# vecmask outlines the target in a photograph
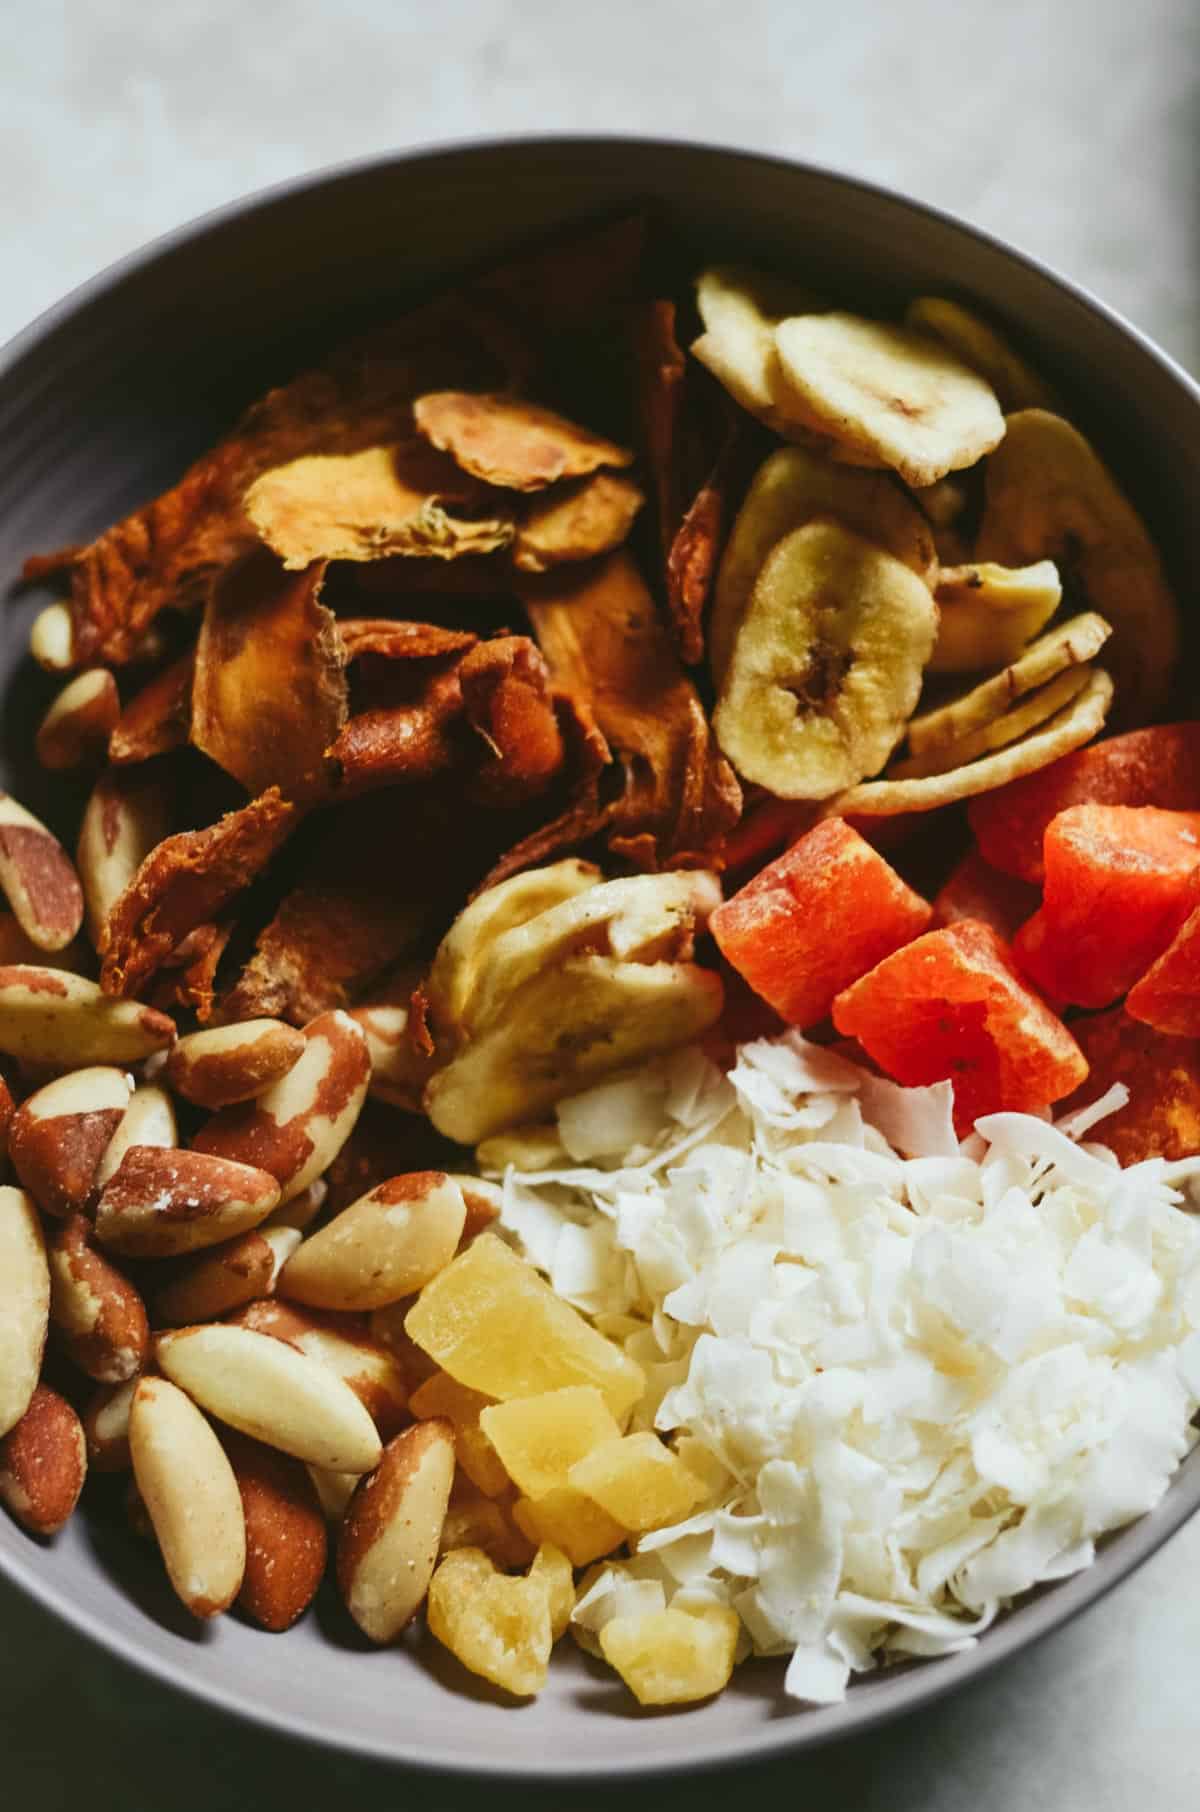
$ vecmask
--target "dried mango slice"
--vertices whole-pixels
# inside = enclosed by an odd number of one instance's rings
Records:
[[[433,659],[465,653],[476,645],[478,638],[473,632],[448,629],[435,624],[388,618],[342,618],[337,625],[346,664],[368,656],[379,656],[389,660],[414,660]]]
[[[555,487],[531,506],[518,525],[512,548],[512,563],[522,571],[541,573],[561,563],[590,559],[620,546],[627,538],[644,501],[642,490],[631,478],[602,471],[563,487]]]
[[[990,386],[958,358],[925,334],[840,312],[786,319],[775,329],[775,341],[789,407],[806,428],[831,440],[835,456],[891,468],[913,486],[928,486],[952,471],[970,466],[1000,443],[1005,433],[1005,422]]]
[[[844,816],[883,817],[932,809],[991,791],[1023,776],[1034,773],[1092,739],[1103,726],[1113,695],[1113,681],[1103,669],[1093,668],[1087,683],[1071,702],[1035,732],[1000,750],[946,772],[915,779],[879,779],[853,787],[829,801],[826,812]]]
[[[548,666],[536,645],[525,636],[502,636],[481,644],[464,656],[458,668],[465,718],[484,745],[483,761],[470,783],[472,796],[490,804],[511,805],[542,796],[560,773],[568,755],[551,686]]]
[[[685,664],[696,665],[703,659],[705,648],[704,617],[717,573],[733,499],[743,490],[746,474],[757,449],[758,436],[746,433],[741,423],[733,425],[714,464],[691,501],[666,551],[665,592],[681,658]]]
[[[936,613],[928,586],[895,557],[833,521],[818,519],[784,536],[764,562],[736,636],[713,719],[718,742],[741,775],[786,798],[823,799],[879,770],[901,737],[916,701],[936,631]]]
[[[291,576],[268,554],[252,555],[223,576],[206,605],[197,647],[192,694],[191,741],[255,795],[275,784],[287,798],[302,798],[325,787],[324,749],[337,735],[347,716],[347,690],[342,649],[334,616],[320,600],[325,567],[320,563]]]
[[[633,452],[539,405],[516,397],[452,391],[426,393],[415,401],[412,414],[418,431],[433,447],[450,455],[459,468],[490,486],[533,492],[565,479],[583,477],[605,467],[624,467],[632,463]]]
[[[245,512],[263,541],[293,570],[321,560],[372,561],[398,554],[453,559],[470,554],[484,554],[509,545],[516,530],[506,504],[466,479],[454,462],[415,439],[343,455],[312,455],[265,472],[245,493]]]
[[[1129,1091],[1128,1104],[1103,1119],[1092,1136],[1112,1150],[1125,1167],[1156,1156],[1172,1161],[1200,1153],[1200,1040],[1166,1035],[1138,1022],[1121,1007],[1073,1020],[1073,1030],[1090,1068],[1087,1080],[1058,1110],[1065,1113],[1101,1098],[1114,1083],[1123,1083]]]
[[[352,715],[324,754],[333,785],[346,796],[400,783],[426,781],[457,766],[463,754],[457,734],[463,715],[462,692],[456,665],[448,667],[440,663],[431,671],[426,670],[419,674],[411,702],[368,710]]]
[[[977,672],[1012,663],[1050,620],[1061,602],[1062,588],[1057,568],[1048,559],[1023,568],[1008,568],[985,561],[940,569],[935,594],[939,612],[938,637],[928,670],[933,673]]]
[[[195,662],[194,651],[190,650],[161,671],[129,700],[110,734],[108,752],[110,763],[124,765],[145,761],[187,744],[191,721],[191,701]]]
[[[1017,780],[973,802],[969,811],[970,826],[984,856],[995,867],[1036,884],[1043,877],[1043,836],[1054,816],[1071,806],[1088,803],[1134,806],[1152,805],[1167,810],[1200,811],[1200,722],[1183,722],[1128,732],[1062,757],[1036,774]]]
[[[1180,648],[1180,614],[1156,550],[1142,522],[1086,439],[1065,420],[1042,409],[1027,409],[1008,418],[1005,441],[987,463],[985,506],[976,546],[978,558],[1017,566],[1045,558],[1053,558],[1089,605],[1113,624],[1113,668],[1121,677],[1121,718],[1128,723],[1140,723],[1164,710]]]
[[[954,1083],[956,1128],[963,1135],[983,1113],[1038,1110],[1070,1093],[1087,1076],[1087,1063],[1067,1028],[1020,979],[1007,948],[987,924],[963,920],[916,939],[883,961],[833,1001],[833,1019],[838,1031],[857,1040],[891,1077],[911,1087],[949,1079]]]
[[[633,316],[632,337],[641,443],[651,476],[660,548],[665,559],[683,513],[679,445],[685,397],[687,363],[676,334],[676,306],[672,300],[654,299],[638,306]]]
[[[946,297],[922,296],[910,303],[905,316],[906,324],[941,341],[990,384],[1005,415],[1030,407],[1054,408],[1053,393],[1034,370],[1012,347],[996,328],[971,309]]]
[[[927,522],[890,476],[842,467],[820,454],[795,446],[778,449],[759,466],[733,525],[717,576],[709,633],[710,665],[718,685],[726,673],[736,635],[755,583],[769,553],[789,533],[817,517],[829,517],[892,554],[931,585],[937,573],[936,555]]]
[[[804,1028],[826,1018],[835,996],[897,948],[928,929],[933,911],[856,831],[839,819],[830,819],[816,826],[712,913],[709,926],[724,957],[789,1024]]]

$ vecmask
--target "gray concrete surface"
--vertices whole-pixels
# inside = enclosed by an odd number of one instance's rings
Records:
[[[154,7],[128,0],[8,0],[0,92],[0,341],[93,271],[162,230],[235,195],[330,161],[444,137],[561,128],[651,131],[748,144],[849,168],[948,207],[1032,251],[1099,292],[1194,370],[1200,367],[1198,139],[1200,132],[1200,7],[1195,0],[879,0],[444,0],[416,5],[409,0],[168,0]],[[812,1812],[959,1812],[1183,1812],[1200,1804],[1200,1527],[1193,1525],[1107,1603],[967,1695],[855,1745],[729,1778],[620,1792],[622,1806],[715,1806],[733,1795],[801,1801]],[[495,1812],[545,1798],[421,1782],[292,1748],[173,1698],[75,1640],[0,1586],[0,1804],[98,1812],[282,1811],[324,1803],[385,1808],[409,1798],[430,1812],[483,1804]],[[618,1794],[571,1793],[572,1805],[617,1804]]]

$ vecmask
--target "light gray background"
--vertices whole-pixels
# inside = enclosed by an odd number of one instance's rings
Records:
[[[1196,0],[626,0],[226,0],[0,0],[6,49],[0,62],[0,341],[96,269],[178,222],[241,193],[332,161],[438,138],[559,129],[655,132],[749,145],[848,168],[947,207],[1011,240],[1094,289],[1194,370],[1200,367],[1198,156],[1200,133],[1200,3]],[[802,1803],[808,1812],[1011,1812],[1193,1812],[1200,1797],[1200,1526],[1193,1525],[1103,1606],[968,1693],[872,1738],[730,1777],[605,1792],[455,1788],[296,1749],[177,1700],[72,1638],[0,1585],[0,1804],[108,1812],[293,1811],[331,1799],[380,1812],[411,1796],[424,1812],[550,1804],[715,1807],[733,1796]]]

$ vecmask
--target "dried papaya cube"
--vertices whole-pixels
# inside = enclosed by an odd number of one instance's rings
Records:
[[[437,1371],[410,1396],[409,1409],[417,1419],[446,1418],[454,1425],[456,1455],[459,1466],[479,1491],[489,1498],[500,1496],[508,1489],[510,1481],[504,1465],[480,1424],[481,1413],[491,1404],[492,1399],[460,1383],[444,1371]]]
[[[641,1533],[685,1519],[707,1496],[707,1487],[654,1433],[646,1431],[607,1441],[597,1446],[570,1468],[569,1486],[585,1494],[628,1531]]]
[[[1122,1006],[1078,1019],[1072,1025],[1090,1068],[1086,1084],[1060,1105],[1059,1113],[1092,1103],[1119,1081],[1130,1090],[1127,1104],[1098,1123],[1089,1136],[1109,1147],[1124,1166],[1154,1157],[1175,1160],[1200,1153],[1200,1040],[1166,1035],[1130,1017]]]
[[[1006,941],[1010,941],[1018,929],[1035,911],[1039,902],[1037,890],[1019,878],[992,867],[977,850],[972,849],[953,870],[933,900],[934,922],[938,925],[947,925],[963,919],[979,920],[989,925]]]
[[[833,817],[817,825],[714,912],[708,925],[726,959],[787,1022],[803,1028],[827,1017],[834,996],[885,957],[929,927],[933,910],[850,825]]]
[[[975,920],[964,920],[927,934],[895,953],[834,1000],[833,1017],[838,1031],[857,1040],[890,1077],[908,1086],[953,1080],[956,1127],[962,1135],[984,1114],[1002,1110],[1038,1110],[1068,1094],[1088,1074],[1085,1060],[1067,1028],[1018,975],[1006,946],[991,927]]]
[[[549,1596],[543,1582],[500,1573],[487,1555],[477,1548],[459,1548],[446,1555],[437,1568],[430,1583],[426,1611],[429,1630],[467,1669],[516,1696],[533,1696],[545,1686],[552,1643]]]
[[[536,1499],[519,1498],[513,1507],[513,1519],[520,1531],[534,1544],[552,1544],[565,1553],[573,1566],[581,1567],[610,1554],[625,1542],[627,1531],[597,1504],[570,1486],[563,1486]]]
[[[1083,805],[1064,810],[1047,827],[1044,839],[1045,876],[1043,906],[1015,940],[1014,953],[1020,966],[1054,1000],[1087,1007],[1105,1007],[1124,995],[1170,943],[1194,904],[1193,879],[1200,866],[1200,813],[1171,812],[1150,807]]]
[[[1038,771],[970,801],[968,819],[984,858],[996,868],[1039,883],[1043,874],[1043,836],[1052,819],[1071,806],[1091,803],[1185,811],[1200,810],[1200,721],[1155,726],[1116,736],[1069,753]]]
[[[624,1418],[643,1394],[645,1379],[640,1367],[586,1322],[579,1312],[559,1297],[536,1271],[493,1234],[482,1233],[424,1288],[404,1321],[407,1334],[457,1381],[498,1400],[530,1396],[565,1386],[585,1384],[599,1388],[615,1417]]]
[[[613,1666],[642,1705],[662,1705],[692,1702],[722,1691],[732,1675],[739,1630],[739,1618],[730,1607],[713,1604],[686,1609],[672,1607],[661,1611],[613,1618],[600,1629],[598,1641],[605,1659]]]
[[[483,1410],[481,1426],[508,1475],[523,1494],[536,1498],[566,1484],[570,1467],[594,1447],[620,1437],[621,1430],[599,1390],[589,1386],[574,1386],[511,1401]]]
[[[1186,920],[1173,941],[1130,991],[1125,1004],[1130,1016],[1168,1034],[1185,1037],[1200,1037],[1200,909],[1199,905]],[[1193,897],[1200,890],[1193,886]]]

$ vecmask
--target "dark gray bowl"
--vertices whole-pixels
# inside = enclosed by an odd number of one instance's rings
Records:
[[[561,139],[484,144],[387,158],[290,185],[187,226],[103,274],[34,324],[0,356],[0,586],[9,587],[26,552],[84,539],[165,484],[265,385],[408,295],[554,225],[644,198],[657,202],[702,258],[748,252],[781,268],[823,266],[847,294],[882,303],[930,288],[977,297],[1054,376],[1142,505],[1177,576],[1200,571],[1200,526],[1192,475],[1200,466],[1200,392],[1178,367],[1103,306],[1007,247],[899,196],[823,171],[728,150],[657,141]],[[187,1691],[288,1734],[408,1764],[526,1778],[643,1774],[761,1756],[865,1729],[948,1691],[1068,1620],[1145,1560],[1200,1505],[1200,1451],[1193,1453],[1153,1513],[1109,1541],[1093,1568],[1021,1604],[965,1655],[866,1676],[841,1706],[811,1711],[782,1700],[780,1666],[748,1665],[716,1702],[667,1716],[638,1715],[613,1677],[564,1644],[545,1695],[523,1708],[498,1704],[433,1644],[368,1654],[331,1597],[286,1637],[264,1635],[230,1618],[200,1629],[174,1603],[153,1557],[124,1532],[118,1516],[90,1510],[45,1546],[0,1516],[0,1568],[83,1634]],[[46,592],[10,602],[5,629],[3,751],[11,778],[52,688],[24,654],[27,625]]]

